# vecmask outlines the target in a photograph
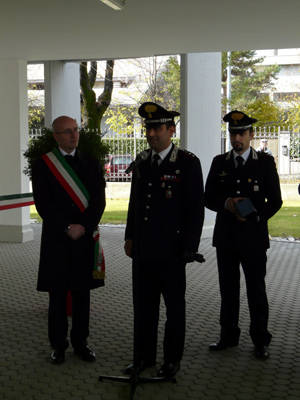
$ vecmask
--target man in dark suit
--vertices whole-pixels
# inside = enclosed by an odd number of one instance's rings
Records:
[[[163,377],[173,377],[179,369],[184,348],[185,328],[185,298],[186,280],[185,269],[186,263],[194,260],[198,247],[202,230],[204,214],[203,184],[200,160],[192,153],[179,149],[170,140],[175,131],[174,117],[180,113],[167,110],[155,103],[146,102],[139,109],[139,115],[145,119],[146,135],[150,148],[138,155],[133,164],[133,176],[125,237],[125,251],[128,256],[133,258],[133,292],[134,314],[134,363],[127,368],[126,372],[130,373],[134,369],[140,371],[156,363],[157,332],[159,316],[160,296],[163,295],[166,308],[167,320],[165,325],[164,346],[164,362],[157,375]]]
[[[97,248],[97,227],[105,207],[105,183],[101,167],[98,161],[84,157],[77,149],[79,138],[79,132],[76,120],[66,116],[61,116],[53,121],[53,136],[59,147],[46,154],[33,165],[32,181],[35,204],[38,212],[43,219],[40,260],[37,287],[39,291],[49,291],[48,332],[49,339],[53,350],[49,359],[55,364],[59,364],[65,361],[65,351],[68,346],[67,334],[68,324],[66,309],[67,294],[70,289],[72,296],[72,327],[70,336],[75,355],[86,361],[95,361],[95,352],[87,346],[87,338],[89,333],[90,290],[103,285],[103,275],[100,270],[94,255]]]
[[[216,247],[221,297],[221,310],[220,315],[221,333],[220,340],[216,343],[210,345],[210,350],[215,351],[238,345],[240,333],[238,324],[239,316],[240,274],[239,266],[241,263],[245,276],[250,316],[250,335],[255,347],[255,357],[265,360],[270,355],[267,348],[272,336],[267,329],[268,319],[268,303],[265,286],[266,264],[266,250],[269,246],[269,240],[267,222],[280,208],[282,204],[279,180],[273,156],[261,152],[257,152],[250,146],[250,142],[253,138],[253,129],[252,125],[256,120],[239,111],[235,110],[225,115],[224,121],[229,123],[230,140],[233,149],[226,153],[215,157],[212,163],[207,180],[205,190],[205,206],[217,213],[212,245]]]

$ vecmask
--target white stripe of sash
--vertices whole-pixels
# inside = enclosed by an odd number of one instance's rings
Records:
[[[33,201],[33,196],[29,196],[27,197],[15,199],[1,200],[0,201],[0,206],[15,204],[29,202],[29,201]]]
[[[57,158],[54,153],[50,152],[46,154],[66,181],[76,194],[85,207],[86,209],[88,205],[88,201],[87,199],[72,177]]]

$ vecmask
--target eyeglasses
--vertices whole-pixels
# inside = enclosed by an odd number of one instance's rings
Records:
[[[70,128],[66,129],[62,131],[57,131],[54,133],[59,134],[68,134],[77,133],[79,130],[79,128],[77,127],[72,128],[74,129]]]

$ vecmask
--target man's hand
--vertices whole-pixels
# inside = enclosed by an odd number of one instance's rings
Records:
[[[246,220],[246,218],[241,217],[238,213],[236,207],[236,203],[246,198],[244,197],[235,197],[233,198],[227,198],[227,200],[225,202],[225,210],[226,208],[229,212],[233,213],[240,222],[245,222]]]
[[[132,253],[133,241],[130,239],[129,239],[125,241],[124,247],[125,253],[128,257],[132,258]]]
[[[70,225],[69,226],[67,232],[66,232],[69,237],[73,240],[77,240],[82,237],[85,233],[85,227],[79,224],[72,224]]]

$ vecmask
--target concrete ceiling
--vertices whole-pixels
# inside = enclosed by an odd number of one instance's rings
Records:
[[[230,50],[279,48],[300,47],[300,0],[294,0],[208,0],[128,0],[125,8],[121,11],[114,11],[98,0],[1,0],[0,13],[0,58],[13,58],[31,61],[122,58],[168,54]]]

